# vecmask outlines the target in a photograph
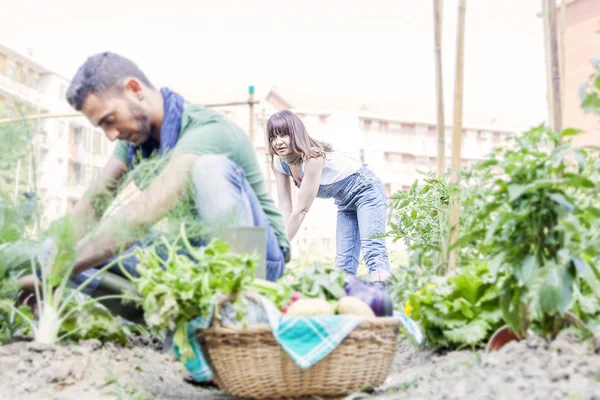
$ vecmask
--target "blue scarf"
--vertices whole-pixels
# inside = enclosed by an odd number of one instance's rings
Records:
[[[157,154],[160,156],[173,148],[177,142],[179,134],[183,112],[184,100],[182,96],[166,88],[162,88],[160,91],[163,97],[164,103],[164,114],[160,134],[160,144],[158,145],[155,140],[150,139],[139,146],[129,144],[127,163],[130,170],[134,168],[134,155],[139,152],[143,158],[148,158],[154,151],[158,150]]]

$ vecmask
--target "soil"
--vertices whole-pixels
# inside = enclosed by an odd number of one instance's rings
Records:
[[[378,398],[431,399],[543,399],[600,400],[600,357],[595,350],[592,342],[580,342],[572,333],[564,333],[550,343],[534,336],[524,341],[510,343],[498,352],[487,354],[477,351],[457,351],[443,354],[430,350],[418,350],[405,340],[400,341],[396,358],[386,384],[369,396]],[[75,345],[46,346],[33,342],[20,341],[0,346],[0,397],[4,399],[26,400],[51,399],[137,399],[230,399],[213,386],[193,384],[189,381],[181,364],[170,355],[158,352],[159,344],[148,340],[138,341],[133,348],[124,348],[110,343],[103,346],[99,341],[91,340]]]

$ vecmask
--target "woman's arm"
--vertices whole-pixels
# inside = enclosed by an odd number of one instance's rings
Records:
[[[278,201],[278,207],[282,215],[286,223],[292,210],[291,192],[290,183],[290,177],[280,172],[273,168],[273,171],[275,175],[277,189]]]
[[[297,204],[292,210],[287,220],[286,226],[289,240],[292,240],[298,231],[317,194],[319,188],[322,171],[325,161],[323,157],[319,157],[317,158],[310,158],[307,162],[304,169],[304,175],[301,186],[299,191]]]

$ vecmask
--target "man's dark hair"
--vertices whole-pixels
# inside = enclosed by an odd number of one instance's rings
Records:
[[[151,88],[154,88],[150,81],[134,62],[117,54],[109,52],[104,52],[90,56],[78,70],[69,86],[66,96],[67,100],[71,106],[80,111],[86,98],[90,94],[97,94],[106,92],[122,85],[124,79],[130,77],[137,78],[147,86]]]

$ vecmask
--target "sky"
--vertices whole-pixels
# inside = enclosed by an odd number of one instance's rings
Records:
[[[304,0],[300,1],[250,0],[188,1],[174,0],[152,3],[147,1],[0,0],[0,42],[21,50],[31,48],[36,59],[69,79],[89,55],[108,49],[133,59],[156,85],[169,87],[196,101],[206,103],[247,99],[247,85],[255,85],[258,95],[276,87],[307,95],[340,98],[340,108],[344,107],[344,99],[358,99],[363,103],[390,102],[402,116],[422,112],[435,117],[435,84],[432,0]],[[545,73],[542,20],[537,15],[541,4],[540,0],[468,0],[466,12],[464,78],[464,121],[505,121],[522,126],[536,126],[546,118]],[[451,121],[455,70],[457,1],[444,0],[442,52],[446,122]]]

